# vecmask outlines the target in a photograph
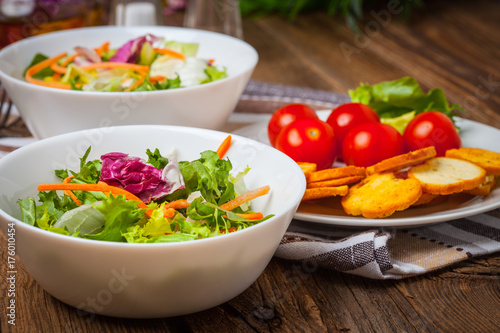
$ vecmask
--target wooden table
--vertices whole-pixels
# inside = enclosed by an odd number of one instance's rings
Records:
[[[473,260],[426,275],[398,281],[378,281],[321,269],[311,271],[297,263],[274,259],[256,282],[238,297],[216,308],[183,317],[149,320],[131,320],[96,316],[90,323],[72,308],[56,300],[43,291],[19,263],[17,284],[18,294],[17,325],[15,329],[6,323],[4,312],[1,321],[1,331],[36,332],[247,332],[492,332],[500,330],[500,254]],[[244,20],[245,39],[257,49],[261,58],[252,78],[256,80],[344,93],[364,82],[371,84],[408,75],[416,78],[425,90],[438,87],[443,89],[450,102],[464,106],[469,111],[461,116],[500,128],[500,6],[499,2],[479,0],[472,2],[429,1],[426,10],[415,14],[409,22],[403,22],[398,14],[377,10],[375,15],[368,13],[360,29],[363,34],[356,37],[345,25],[342,19],[328,17],[322,13],[303,14],[293,23],[278,15]],[[1,261],[6,262],[4,252]],[[3,282],[2,293],[6,292]]]

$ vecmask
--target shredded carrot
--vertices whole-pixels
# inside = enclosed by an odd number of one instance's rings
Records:
[[[97,48],[94,49],[99,56],[101,56],[104,52],[108,51],[110,43],[109,41],[102,44],[102,45]]]
[[[154,48],[154,50],[155,52],[160,54],[173,56],[173,57],[184,60],[185,59],[184,55],[180,53],[170,49],[158,48]]]
[[[166,218],[170,218],[174,216],[176,212],[176,210],[172,208],[168,208],[163,210],[163,216]]]
[[[262,213],[261,212],[257,212],[255,213],[239,213],[235,214],[246,219],[255,220],[259,220],[263,218],[264,217]],[[228,218],[226,215],[223,215],[223,217]]]
[[[220,208],[226,210],[230,211],[244,203],[252,200],[258,197],[267,194],[271,188],[267,185],[247,192],[238,196],[234,199],[225,203],[225,204],[221,205]]]
[[[61,66],[66,67],[67,67],[68,64],[69,66],[69,63],[74,62],[75,58],[80,55],[77,53],[74,54],[68,57],[64,60],[61,62]]]
[[[144,209],[149,209],[146,211],[146,215],[151,216],[151,211],[147,205],[139,198],[133,194],[123,189],[114,186],[98,184],[91,184],[69,183],[56,183],[52,184],[48,183],[49,184],[40,184],[37,189],[39,191],[66,190],[89,191],[94,191],[114,194],[115,195],[122,195],[128,200],[135,201],[139,201],[137,206]]]
[[[229,227],[231,228],[227,229],[228,234],[229,233],[234,232],[238,230],[237,227]],[[226,232],[226,230],[222,230],[221,233],[225,234]]]
[[[81,205],[81,202],[78,200],[76,196],[72,191],[68,190],[64,190],[63,192],[67,195],[71,197],[71,198],[77,205]],[[70,177],[66,177],[63,181],[64,184],[70,183],[73,177],[74,176],[68,176]]]
[[[165,76],[157,75],[155,76],[151,76],[149,77],[149,81],[154,84],[154,83],[166,80],[166,77]]]
[[[58,81],[60,79],[61,75],[60,73],[54,73],[52,77],[52,78],[54,81]]]
[[[50,68],[55,72],[61,74],[65,74],[67,72],[67,68],[60,65],[56,62],[52,64],[51,64]]]
[[[134,84],[133,84],[126,89],[124,90],[127,91],[131,91],[139,86],[144,82],[145,78],[142,76],[143,77],[139,77]]]
[[[113,62],[104,62],[100,63],[95,63],[83,66],[81,66],[82,69],[89,70],[101,68],[125,68],[133,70],[141,74],[146,75],[149,71],[149,66],[134,64],[129,63]]]
[[[33,75],[41,70],[51,66],[52,64],[57,62],[62,58],[66,56],[67,52],[65,52],[50,58],[46,59],[34,65],[27,70],[25,76],[26,81],[30,83],[48,87],[64,89],[71,89],[71,86],[68,84],[64,84],[59,82],[55,82],[45,81],[33,78]]]
[[[227,152],[231,145],[231,135],[228,135],[218,148],[217,151],[218,156],[222,159]]]
[[[181,209],[188,208],[189,206],[189,202],[185,199],[178,199],[165,204],[164,209],[168,209],[170,208],[177,209]]]

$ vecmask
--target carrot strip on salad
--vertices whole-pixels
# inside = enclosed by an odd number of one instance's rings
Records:
[[[50,68],[55,72],[61,74],[65,74],[67,72],[67,68],[60,65],[56,62],[52,64],[51,64]]]
[[[149,210],[145,213],[149,216],[151,213],[148,206],[139,198],[133,194],[121,188],[109,185],[95,184],[69,183],[47,183],[45,184],[40,184],[37,188],[38,191],[68,190],[85,191],[93,191],[106,193],[110,193],[116,195],[121,195],[129,200],[138,202],[137,207]]]
[[[89,70],[101,68],[123,68],[130,69],[143,74],[146,75],[149,71],[149,66],[135,64],[118,62],[103,62],[101,63],[95,63],[83,66],[81,66],[82,69]]]
[[[58,82],[45,81],[33,78],[33,75],[41,70],[51,66],[54,62],[55,63],[67,55],[67,53],[65,52],[50,58],[46,59],[34,65],[27,69],[25,76],[26,81],[30,83],[39,85],[49,87],[64,89],[71,89],[71,85]]]
[[[144,83],[145,79],[145,78],[146,77],[142,76],[138,78],[131,86],[124,90],[127,91],[131,91],[139,86],[143,83]]]
[[[253,220],[259,220],[263,218],[264,216],[261,212],[258,212],[254,213],[237,213],[235,214],[246,219]],[[226,214],[225,216],[224,214],[223,217],[227,218]]]
[[[185,56],[184,55],[180,53],[170,49],[158,48],[154,48],[154,51],[157,53],[164,55],[169,55],[179,59],[184,60],[185,58]]]
[[[221,209],[230,211],[239,206],[258,197],[262,196],[268,193],[270,189],[271,188],[267,185],[247,192],[236,197],[235,199],[231,200],[220,206]]]
[[[229,149],[231,145],[231,141],[232,139],[231,135],[228,135],[218,148],[217,151],[218,156],[222,159]]]
[[[190,204],[189,203],[186,199],[178,199],[165,204],[164,209],[171,209],[169,208],[176,209],[181,209],[188,208]]]
[[[77,205],[81,205],[81,203],[77,198],[75,194],[70,190],[64,190],[63,193],[71,197],[71,198]],[[73,177],[74,176],[68,176],[70,177],[66,177],[63,181],[64,184],[70,183]]]
[[[71,62],[75,62],[73,61],[80,55],[77,53],[74,54],[68,57],[61,62],[61,66],[63,67],[67,67]]]

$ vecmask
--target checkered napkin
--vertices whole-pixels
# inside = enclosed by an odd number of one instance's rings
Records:
[[[500,208],[490,212],[447,222],[415,228],[386,230],[382,229],[348,229],[337,226],[293,220],[275,254],[276,257],[301,262],[314,267],[321,267],[374,279],[400,279],[433,271],[472,258],[500,251]]]

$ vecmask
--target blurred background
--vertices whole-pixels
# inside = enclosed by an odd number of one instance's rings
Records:
[[[185,26],[219,31],[244,39],[259,52],[259,63],[251,79],[259,81],[343,93],[358,86],[362,82],[372,84],[405,76],[414,76],[425,90],[441,87],[451,103],[458,103],[472,112],[479,111],[475,116],[476,120],[488,123],[496,117],[494,109],[500,104],[500,94],[496,93],[500,79],[500,33],[500,2],[496,0],[459,1],[439,0],[431,1],[417,0],[181,0],[135,1],[131,0],[0,0],[0,47],[23,38],[52,31],[83,26],[122,24],[116,20],[117,7],[132,9],[137,4],[159,7],[161,18],[145,17],[140,21],[137,10],[130,15],[137,21],[172,26]]]

